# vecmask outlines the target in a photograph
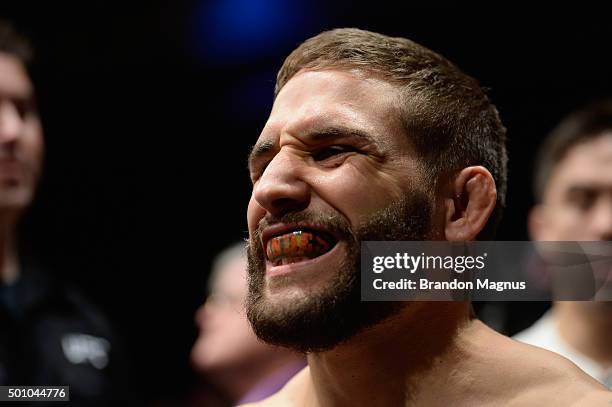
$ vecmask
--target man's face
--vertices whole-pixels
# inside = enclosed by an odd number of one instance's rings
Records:
[[[247,213],[250,238],[249,251],[249,297],[246,310],[256,332],[264,340],[306,351],[329,348],[397,310],[396,304],[365,305],[359,301],[359,241],[364,240],[424,240],[431,237],[432,196],[424,185],[420,163],[401,125],[396,107],[396,88],[380,79],[364,78],[356,73],[329,70],[300,72],[287,83],[277,97],[270,116],[254,148],[249,161],[253,190]]]
[[[244,312],[244,304],[247,292],[246,267],[246,259],[236,257],[223,266],[211,283],[211,293],[205,304],[199,308],[196,314],[196,323],[200,331],[191,353],[191,359],[194,366],[198,369],[211,375],[243,369],[254,363],[262,363],[274,350],[269,346],[258,341],[251,328]]]
[[[33,87],[20,61],[11,55],[0,52],[0,211],[10,211],[22,209],[31,202],[40,170],[43,148],[42,128],[35,108]]]
[[[543,199],[541,225],[533,237],[539,240],[561,241],[566,240],[587,241],[612,240],[612,131],[601,136],[571,147],[567,154],[557,165],[553,172]]]

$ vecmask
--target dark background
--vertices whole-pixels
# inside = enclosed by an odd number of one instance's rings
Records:
[[[603,10],[558,10],[538,15],[532,10],[495,8],[467,10],[452,4],[398,9],[375,1],[364,7],[347,2],[259,0],[147,2],[145,6],[124,2],[89,1],[77,3],[23,1],[0,5],[0,16],[11,20],[33,39],[38,55],[33,70],[47,142],[45,172],[36,202],[23,225],[22,237],[25,247],[50,265],[57,274],[76,283],[106,311],[126,340],[135,365],[134,383],[151,399],[181,399],[193,385],[195,376],[188,365],[189,350],[196,334],[192,316],[204,297],[204,283],[213,255],[228,244],[246,236],[246,206],[251,192],[245,158],[267,117],[271,104],[275,73],[286,55],[303,40],[325,29],[352,26],[410,38],[445,55],[486,86],[508,130],[510,162],[508,208],[498,238],[502,240],[526,240],[525,215],[532,202],[530,173],[535,150],[542,137],[568,112],[592,100],[612,95],[610,42],[612,30]],[[533,317],[524,306],[514,330]]]

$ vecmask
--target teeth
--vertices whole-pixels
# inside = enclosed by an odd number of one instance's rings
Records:
[[[279,236],[273,238],[268,241],[266,248],[266,253],[269,260],[276,265],[285,264],[289,264],[320,256],[331,249],[332,244],[318,234],[299,230]]]
[[[281,264],[283,265],[290,264],[309,259],[306,257],[282,257],[280,260]]]

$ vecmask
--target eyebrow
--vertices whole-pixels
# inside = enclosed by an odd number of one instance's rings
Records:
[[[362,140],[376,147],[377,147],[377,144],[372,136],[366,132],[362,130],[350,127],[342,126],[332,126],[319,129],[314,129],[304,134],[302,137],[308,140],[308,142],[319,142],[345,138],[354,138]],[[267,155],[276,148],[277,143],[272,138],[267,138],[256,144],[252,149],[248,156],[248,166],[249,170],[252,170],[253,164]]]
[[[586,193],[595,193],[603,191],[612,191],[612,187],[610,185],[595,183],[589,183],[587,184],[571,185],[566,191],[567,194]]]
[[[274,150],[276,144],[273,139],[269,138],[262,141],[256,144],[251,150],[247,158],[247,166],[250,172],[251,171],[254,163],[270,153],[270,152]]]

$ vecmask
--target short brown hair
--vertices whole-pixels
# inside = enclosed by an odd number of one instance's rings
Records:
[[[399,103],[402,123],[424,161],[427,174],[437,185],[441,177],[471,165],[482,165],[491,172],[497,186],[497,203],[494,212],[478,238],[488,239],[493,237],[505,205],[507,174],[506,129],[501,122],[497,111],[477,81],[465,74],[456,66],[440,55],[408,39],[391,37],[380,34],[352,28],[345,28],[324,32],[304,42],[287,57],[277,76],[275,97],[289,80],[302,69],[311,70],[336,69],[357,70],[374,74],[397,86],[400,91]]]
[[[534,177],[534,195],[537,202],[542,202],[548,184],[555,168],[565,157],[570,150],[577,145],[597,138],[607,131],[612,131],[612,100],[597,102],[574,112],[561,121],[545,139],[542,144],[536,159]]]
[[[33,59],[33,50],[30,41],[24,36],[17,32],[12,24],[4,20],[0,20],[0,51],[14,56],[21,61],[24,67],[29,67]]]

